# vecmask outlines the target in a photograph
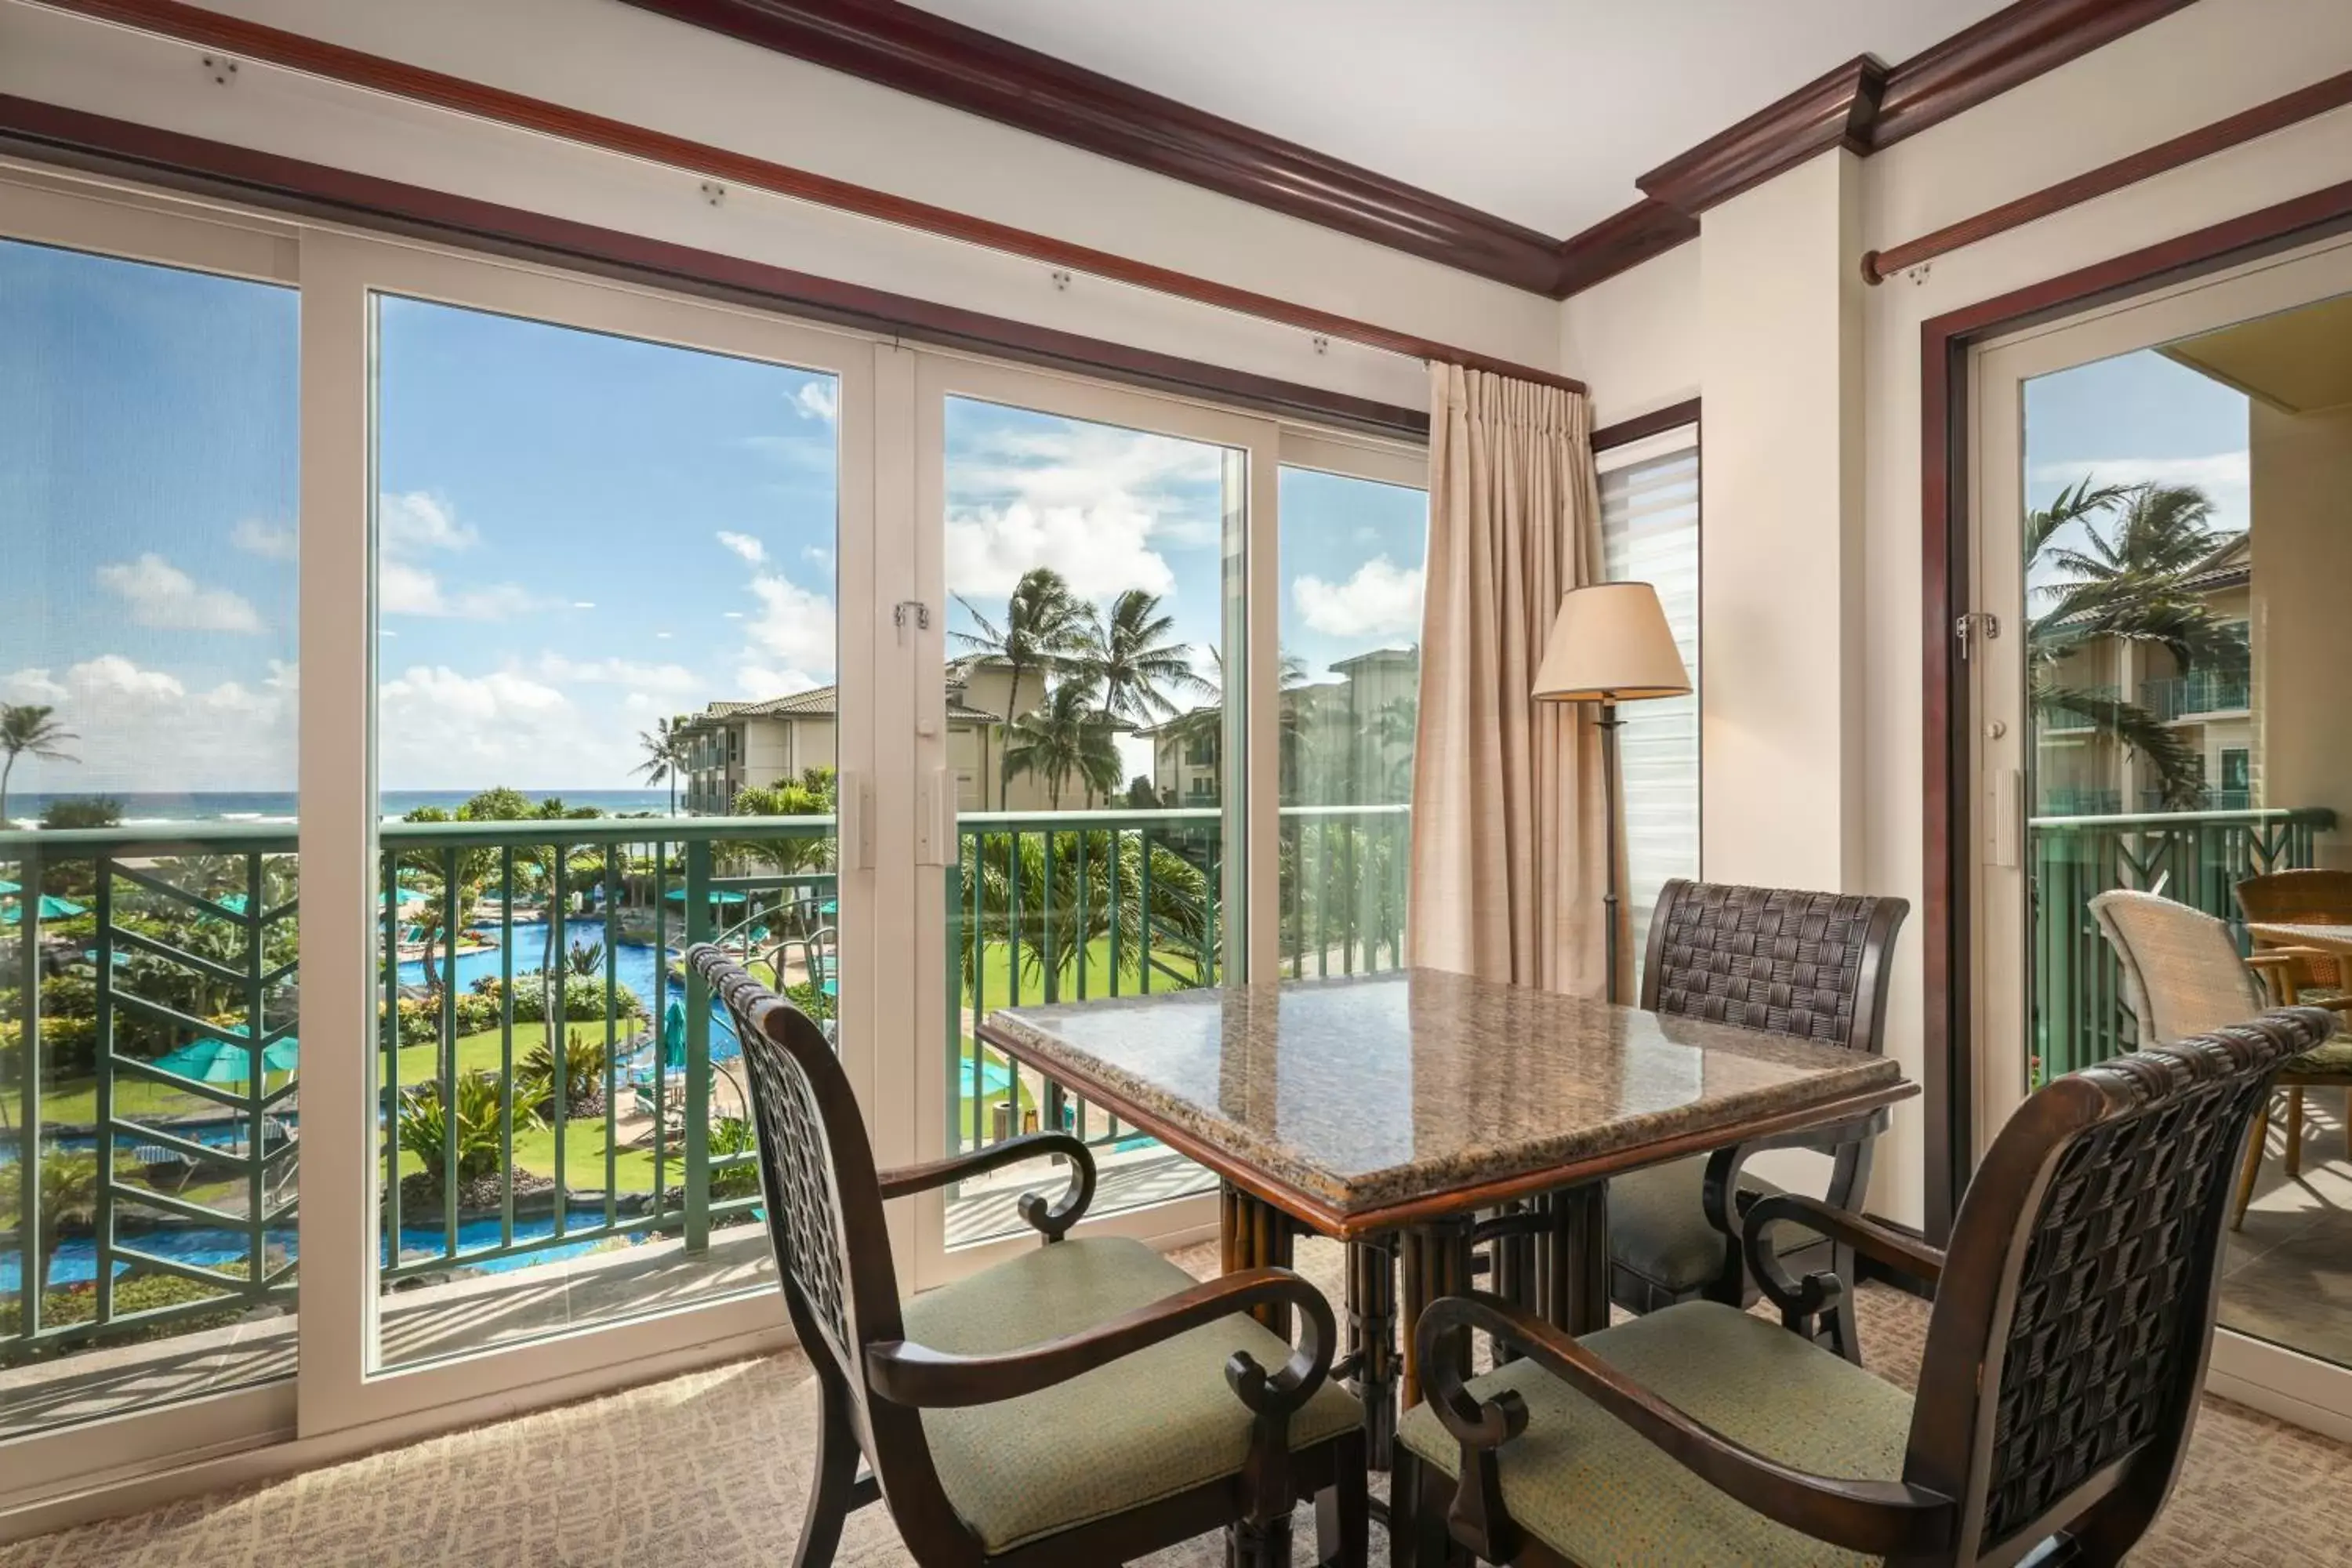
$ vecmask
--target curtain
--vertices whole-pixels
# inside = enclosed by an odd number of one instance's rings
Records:
[[[1602,910],[1605,845],[1601,739],[1588,704],[1534,703],[1529,693],[1562,595],[1601,579],[1601,545],[1587,400],[1580,395],[1454,365],[1432,364],[1430,524],[1424,596],[1420,706],[1413,783],[1407,935],[1410,962],[1505,983],[1599,996],[1604,990]]]

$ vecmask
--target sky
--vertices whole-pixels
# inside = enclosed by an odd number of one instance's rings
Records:
[[[2212,525],[2220,531],[2242,531],[2251,523],[2247,397],[2154,350],[2142,350],[2037,377],[2024,384],[2027,508],[2044,508],[2063,489],[2088,474],[2096,484],[2188,484],[2200,488],[2215,505]]]
[[[387,789],[603,789],[635,784],[638,734],[660,716],[830,683],[835,677],[836,382],[826,374],[406,300],[380,301],[377,452],[379,785]],[[0,700],[48,702],[76,736],[73,764],[20,761],[11,790],[159,793],[291,789],[295,773],[298,305],[293,289],[0,241]],[[1213,679],[1222,570],[1222,453],[1200,443],[956,398],[948,411],[946,559],[950,589],[995,619],[1023,571],[1048,563],[1101,605],[1129,586],[1159,594],[1203,675]],[[1424,506],[1420,491],[1287,469],[1280,483],[1284,646],[1321,674],[1334,658],[1417,640]],[[1130,772],[1148,770],[1148,747],[1130,743]]]

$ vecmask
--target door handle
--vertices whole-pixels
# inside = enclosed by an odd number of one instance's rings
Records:
[[[836,789],[838,806],[837,833],[837,857],[845,869],[861,870],[872,868],[870,784],[861,773],[846,771],[836,773]]]
[[[958,863],[960,837],[955,782],[950,769],[936,766],[918,773],[917,864],[928,867],[950,868]]]
[[[1994,768],[1986,786],[1985,839],[1983,858],[1986,865],[2014,868],[2021,863],[2022,803],[2022,773],[2015,767]]]

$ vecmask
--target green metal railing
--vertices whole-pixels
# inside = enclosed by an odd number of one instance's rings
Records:
[[[2335,826],[2335,814],[2324,807],[2034,818],[2028,836],[2032,896],[2032,1082],[2039,1083],[2132,1048],[2134,1033],[2115,955],[2097,930],[2088,904],[2099,893],[2119,888],[2154,891],[2238,924],[2233,891],[2236,882],[2250,875],[2311,866],[2315,836]]]
[[[1411,807],[1402,804],[1357,806],[1285,807],[1281,812],[1283,974],[1286,977],[1324,977],[1395,969],[1402,965]]]
[[[2140,705],[2164,721],[2190,716],[2246,710],[2250,704],[2251,679],[2249,670],[2199,668],[2184,676],[2144,681],[2140,688]]]

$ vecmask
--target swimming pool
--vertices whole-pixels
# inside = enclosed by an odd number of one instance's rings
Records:
[[[612,968],[619,983],[627,987],[658,1017],[670,999],[685,1000],[685,985],[667,977],[662,955],[653,944],[624,942],[612,946]],[[470,990],[478,979],[499,979],[504,972],[499,926],[472,928],[472,934],[492,945],[457,956],[455,984],[459,991]],[[511,929],[514,944],[513,972],[520,975],[541,968],[549,930],[545,921],[516,922]],[[740,1055],[740,1047],[722,1005],[713,1001],[710,1055],[724,1060]],[[600,917],[585,916],[565,922],[565,947],[576,942],[602,942],[604,928]],[[404,988],[426,984],[425,968],[421,959],[403,961],[399,965],[399,983]],[[553,955],[559,967],[566,961],[564,952]],[[445,961],[436,959],[436,969],[441,969]]]

